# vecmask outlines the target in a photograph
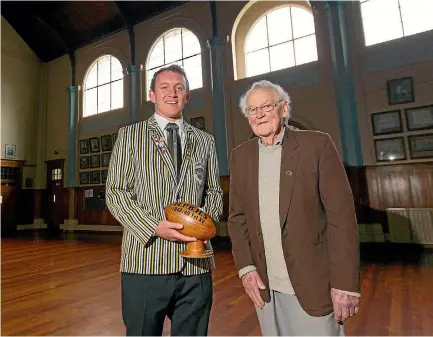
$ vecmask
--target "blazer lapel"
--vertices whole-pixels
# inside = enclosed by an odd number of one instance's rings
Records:
[[[282,148],[281,158],[280,179],[279,214],[280,212],[280,225],[282,230],[283,230],[290,205],[294,184],[299,158],[298,154],[295,150],[298,146],[294,132],[286,128]]]
[[[162,160],[168,168],[174,181],[176,181],[176,175],[172,158],[166,144],[165,138],[157,124],[157,122],[152,115],[148,120],[148,124],[151,138],[154,145],[158,151],[161,156]]]
[[[184,151],[183,152],[182,163],[180,173],[179,184],[177,188],[177,193],[181,187],[181,183],[184,179],[187,171],[192,162],[192,157],[194,153],[196,146],[196,138],[194,137],[194,133],[192,129],[189,124],[184,121],[185,143]]]
[[[255,223],[258,224],[258,230],[261,231],[260,218],[259,195],[259,188],[258,184],[259,176],[259,150],[258,139],[256,138],[251,144],[248,157],[248,165],[245,167],[248,167],[250,180],[247,182],[249,186],[249,195],[253,198],[249,199],[252,201],[251,209],[253,213],[253,218],[256,219]]]

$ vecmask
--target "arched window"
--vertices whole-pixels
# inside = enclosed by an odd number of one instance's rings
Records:
[[[433,21],[432,17],[433,9],[433,1],[429,0],[361,0],[361,11],[365,42],[366,46],[372,45],[433,29]]]
[[[183,67],[187,75],[191,89],[199,88],[203,86],[202,74],[201,47],[199,41],[195,34],[185,28],[176,28],[166,32],[160,37],[156,41],[151,49],[147,62],[147,87],[149,90],[151,80],[154,73],[161,68],[172,64],[176,64]]]
[[[122,108],[124,104],[124,91],[122,66],[119,60],[113,56],[109,55],[104,55],[96,60],[89,69],[85,78],[83,88],[83,117],[85,117],[112,110]]]
[[[314,20],[312,13],[305,9],[300,7],[290,6],[286,7],[275,9],[260,18],[252,27],[248,33],[245,43],[244,51],[245,53],[245,69],[247,77],[253,76],[294,66],[318,60]]]

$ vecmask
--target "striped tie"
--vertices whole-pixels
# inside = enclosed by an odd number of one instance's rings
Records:
[[[169,151],[172,157],[176,174],[177,180],[179,182],[180,175],[180,171],[182,159],[181,148],[181,142],[177,124],[173,123],[168,123],[166,127],[168,134],[167,140],[168,146]]]

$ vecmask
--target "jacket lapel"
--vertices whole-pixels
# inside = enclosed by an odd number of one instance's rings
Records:
[[[261,231],[260,219],[259,196],[258,179],[259,181],[259,149],[258,140],[256,137],[250,144],[250,148],[248,152],[249,153],[248,158],[248,165],[245,167],[248,167],[250,180],[248,181],[249,191],[249,195],[253,197],[250,199],[252,202],[251,209],[253,213],[253,219],[256,219],[255,223],[258,224],[257,230]]]
[[[281,158],[280,179],[279,214],[280,212],[280,226],[283,231],[290,204],[293,190],[297,167],[298,167],[299,155],[295,150],[298,146],[294,132],[286,128],[282,148]]]
[[[180,177],[179,181],[180,183],[177,188],[177,193],[181,187],[181,184],[184,179],[189,167],[192,163],[192,159],[196,146],[196,137],[194,137],[194,132],[192,128],[189,124],[184,121],[185,142],[185,146],[183,151],[182,162],[180,173]]]
[[[176,181],[176,175],[172,158],[166,144],[165,138],[157,124],[155,119],[152,115],[148,120],[148,125],[151,139],[153,144],[157,149],[163,161],[168,168],[174,181]]]

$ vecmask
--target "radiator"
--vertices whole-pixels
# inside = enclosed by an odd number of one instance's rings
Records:
[[[408,243],[433,244],[433,208],[389,208],[386,209],[389,226],[390,242]]]

